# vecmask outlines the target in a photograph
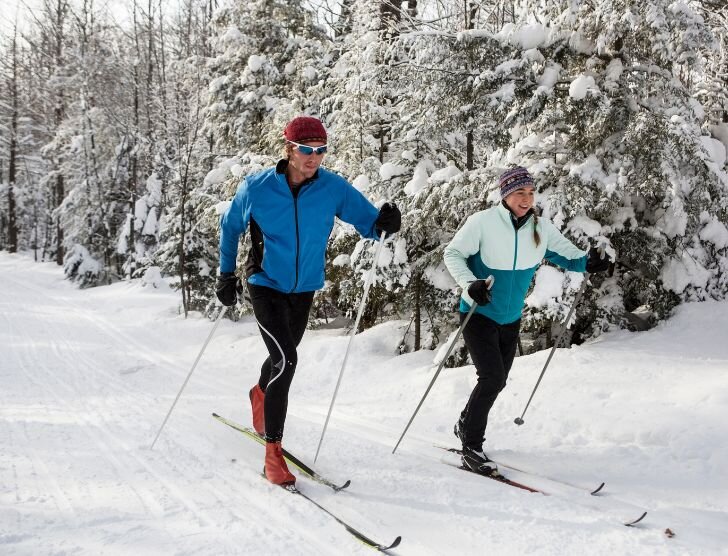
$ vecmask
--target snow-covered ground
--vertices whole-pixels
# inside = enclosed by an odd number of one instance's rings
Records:
[[[728,554],[728,303],[709,302],[682,306],[671,320],[644,334],[614,333],[586,345],[557,352],[521,427],[512,422],[521,412],[548,354],[544,352],[516,359],[509,383],[493,410],[487,445],[491,456],[531,474],[512,472],[511,477],[544,489],[553,495],[530,494],[442,464],[453,459],[432,444],[455,445],[451,428],[475,380],[473,367],[444,370],[396,455],[391,450],[432,376],[432,351],[394,356],[407,322],[389,322],[357,336],[317,466],[319,472],[337,481],[353,480],[348,490],[338,493],[301,478],[300,488],[369,536],[386,543],[402,534],[397,554],[555,554]],[[59,267],[2,253],[0,265],[0,554],[161,554],[368,554],[373,553],[305,499],[292,496],[260,478],[264,448],[210,418],[213,411],[248,425],[247,389],[255,382],[265,349],[252,319],[222,322],[153,451],[149,446],[213,323],[199,316],[181,317],[177,292],[129,282],[83,291],[64,281]],[[299,367],[292,387],[284,446],[311,464],[348,338],[343,330],[308,331],[300,348]],[[643,509],[650,513],[638,527],[626,528],[619,522],[637,517]],[[606,481],[604,495],[590,498],[585,489]],[[566,480],[579,488],[544,478]]]

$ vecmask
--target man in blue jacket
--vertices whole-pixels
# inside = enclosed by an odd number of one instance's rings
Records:
[[[254,313],[269,354],[262,366],[259,381],[250,391],[254,429],[266,438],[265,475],[274,484],[293,484],[295,479],[286,466],[281,447],[289,390],[297,363],[297,346],[303,337],[315,291],[323,287],[326,247],[336,217],[353,225],[363,237],[375,239],[383,233],[392,234],[400,231],[401,213],[393,203],[385,203],[378,211],[364,196],[342,177],[321,167],[327,148],[327,133],[321,121],[314,117],[301,116],[289,121],[284,131],[287,158],[279,161],[276,166],[246,177],[221,220],[220,255],[220,273],[217,284],[217,296],[225,306],[236,304],[239,280],[234,273],[240,237],[248,228],[251,247],[246,264],[245,275]]]

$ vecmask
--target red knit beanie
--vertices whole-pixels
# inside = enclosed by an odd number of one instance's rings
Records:
[[[286,126],[283,134],[286,140],[299,143],[306,141],[327,141],[327,133],[321,121],[315,117],[303,116],[299,116],[290,121]]]

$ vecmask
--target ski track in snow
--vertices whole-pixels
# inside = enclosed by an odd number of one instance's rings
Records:
[[[432,445],[456,446],[451,426],[475,379],[472,367],[445,369],[395,456],[390,452],[433,374],[432,351],[393,356],[407,323],[387,322],[357,337],[316,469],[335,482],[352,479],[352,486],[339,494],[301,477],[300,489],[368,536],[386,544],[399,534],[404,538],[393,554],[726,554],[727,483],[724,467],[728,426],[720,418],[728,401],[728,348],[719,341],[728,333],[727,303],[702,306],[707,322],[685,327],[689,314],[702,315],[695,306],[684,309],[680,341],[666,324],[640,336],[621,332],[570,350],[559,350],[521,428],[511,424],[529,394],[545,358],[545,353],[517,359],[508,386],[494,407],[489,430],[490,456],[530,473],[510,471],[510,478],[550,492],[551,496],[528,493],[443,465],[458,458]],[[177,314],[177,293],[127,283],[81,291],[63,279],[59,266],[34,263],[25,256],[0,253],[0,381],[0,554],[372,554],[337,523],[307,502],[260,479],[264,448],[210,418],[213,411],[247,425],[249,420],[247,393],[266,354],[252,318],[222,322],[153,451],[149,446],[213,323],[195,314],[186,320]],[[291,389],[285,446],[308,463],[312,461],[348,339],[344,330],[308,331],[299,349],[299,367]],[[625,528],[619,521],[637,518],[643,508],[650,514],[637,528]],[[587,490],[605,480],[604,496],[590,497]],[[637,411],[643,412],[644,427],[637,430]],[[672,540],[662,533],[668,526],[677,534]]]

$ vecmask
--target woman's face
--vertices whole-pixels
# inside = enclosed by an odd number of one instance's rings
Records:
[[[517,218],[520,218],[526,214],[533,207],[535,198],[535,186],[526,186],[515,191],[508,195],[505,199],[506,204]]]

